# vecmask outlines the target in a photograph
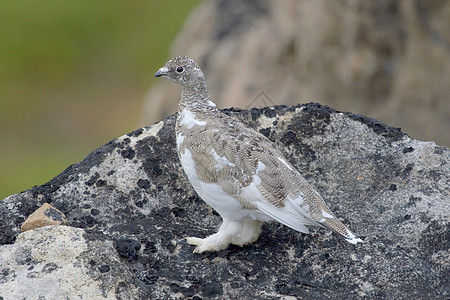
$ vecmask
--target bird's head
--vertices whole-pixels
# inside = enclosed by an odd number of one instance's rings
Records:
[[[193,87],[200,84],[204,84],[205,80],[204,75],[201,69],[194,60],[188,57],[184,56],[178,56],[170,60],[154,74],[154,77],[162,77],[173,81],[183,86]]]

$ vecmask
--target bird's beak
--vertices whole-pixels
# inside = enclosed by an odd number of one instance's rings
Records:
[[[163,67],[159,69],[154,75],[154,77],[160,77],[166,75],[167,75],[167,70],[168,72],[167,68]]]

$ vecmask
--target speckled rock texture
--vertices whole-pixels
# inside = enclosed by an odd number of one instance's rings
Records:
[[[64,226],[47,226],[20,234],[14,244],[2,246],[0,253],[1,273],[0,295],[5,299],[110,299],[118,298],[125,299],[137,299],[140,294],[130,270],[122,267],[113,242],[107,238],[102,238],[100,234],[95,236],[79,228]]]
[[[89,299],[95,292],[97,299],[280,299],[306,298],[311,299],[444,299],[450,297],[450,227],[449,174],[450,150],[432,143],[411,139],[399,130],[364,116],[341,112],[313,103],[289,107],[281,106],[247,110],[231,109],[224,111],[273,139],[288,159],[320,192],[332,210],[364,240],[363,244],[351,245],[326,230],[313,227],[311,235],[301,234],[277,223],[265,224],[259,241],[242,248],[234,246],[217,253],[192,254],[193,248],[182,239],[187,236],[206,236],[216,231],[221,219],[194,192],[182,170],[175,151],[174,115],[149,127],[140,129],[112,141],[91,153],[82,161],[69,167],[49,182],[0,201],[0,299],[53,299],[54,295],[77,299]],[[46,201],[67,215],[68,226],[45,227],[19,234],[22,222]]]

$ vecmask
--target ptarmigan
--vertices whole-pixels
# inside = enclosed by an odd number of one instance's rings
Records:
[[[268,138],[218,110],[210,100],[204,75],[199,66],[191,58],[180,56],[170,60],[155,73],[154,77],[164,77],[181,85],[182,89],[176,128],[177,151],[183,168],[192,185],[200,197],[220,214],[223,220],[218,232],[205,238],[187,237],[187,243],[197,246],[193,252],[217,251],[227,248],[230,243],[242,246],[256,241],[261,231],[262,222],[274,220],[303,233],[310,233],[305,224],[326,227],[343,237],[347,241],[353,244],[361,241],[341,222],[335,217],[322,198],[288,161]]]

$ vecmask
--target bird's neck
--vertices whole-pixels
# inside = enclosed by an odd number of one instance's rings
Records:
[[[207,89],[206,83],[198,83],[200,84],[189,86],[182,86],[181,99],[179,103],[179,110],[181,111],[186,108],[191,110],[200,109],[206,109],[211,107],[211,103],[209,95]]]

